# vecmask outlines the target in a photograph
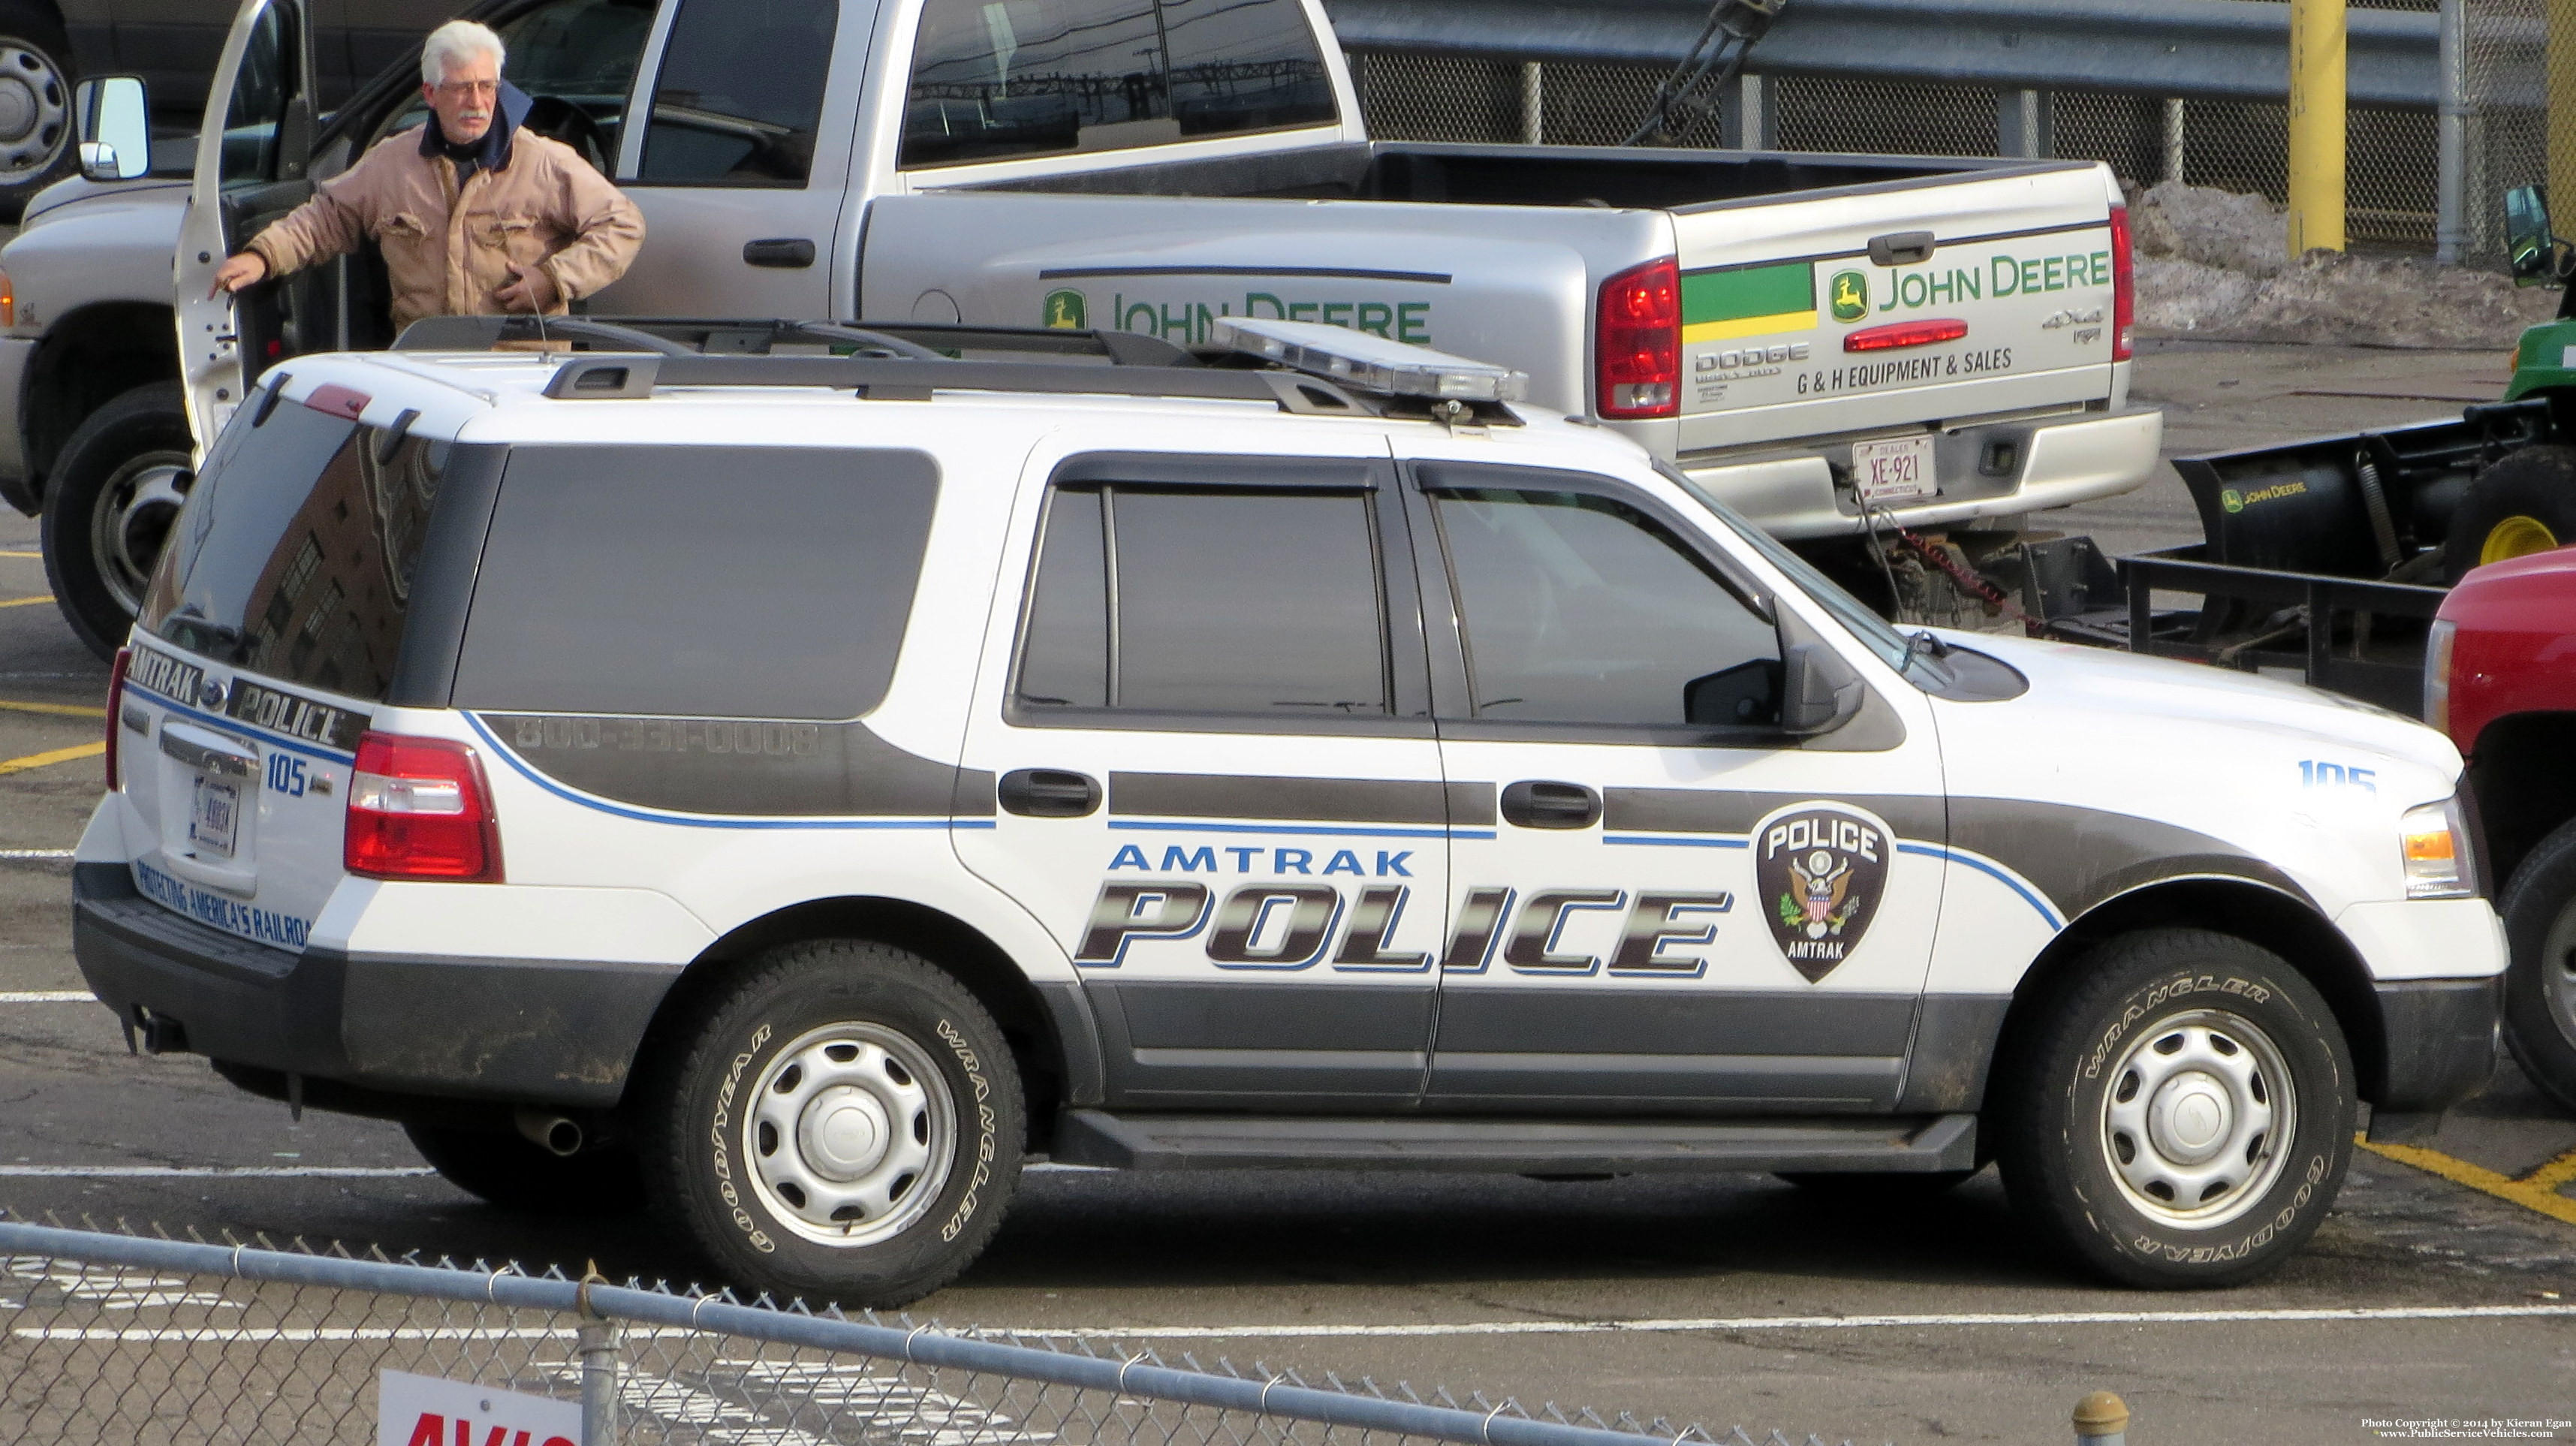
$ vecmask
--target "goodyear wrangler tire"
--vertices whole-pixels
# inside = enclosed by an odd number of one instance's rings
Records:
[[[2576,1113],[2576,822],[2553,831],[2518,865],[2499,902],[2512,955],[2504,991],[2505,1039],[2516,1061],[2533,1084],[2563,1109]]]
[[[2077,961],[2000,1073],[1998,1161],[2017,1212],[2044,1238],[2092,1269],[2123,1283],[2158,1289],[2238,1284],[2268,1272],[2305,1243],[2329,1209],[2347,1168],[2356,1111],[2353,1068],[2340,1028],[2315,988],[2278,956],[2240,939],[2197,929],[2159,928],[2113,938]]]
[[[669,1066],[647,1087],[650,1176],[657,1210],[702,1247],[732,1283],[750,1290],[880,1309],[907,1304],[948,1282],[979,1254],[997,1226],[1016,1183],[1024,1139],[1023,1100],[1012,1057],[992,1019],[960,983],[918,955],[878,943],[835,939],[787,946],[760,958],[719,1001],[703,1025],[679,1038]]]

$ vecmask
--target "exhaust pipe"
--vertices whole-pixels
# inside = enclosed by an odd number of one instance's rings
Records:
[[[514,1112],[514,1121],[518,1134],[557,1157],[570,1157],[581,1149],[585,1133],[578,1123],[568,1118],[538,1110],[522,1108]]]

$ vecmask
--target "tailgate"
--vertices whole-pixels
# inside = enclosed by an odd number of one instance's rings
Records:
[[[1685,452],[2097,401],[2111,395],[2114,291],[2109,209],[2118,192],[2105,167],[2058,163],[1675,210],[1682,287],[1684,371],[1680,447]],[[1931,252],[1872,253],[1872,240],[1927,231]]]

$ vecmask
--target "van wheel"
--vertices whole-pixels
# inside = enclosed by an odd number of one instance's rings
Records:
[[[2576,446],[2531,446],[2509,454],[2479,473],[2470,485],[2451,521],[2445,544],[2444,572],[2453,584],[2475,567],[2576,543]]]
[[[2119,936],[2091,950],[2062,976],[2068,981],[2015,1043],[1991,1100],[2001,1103],[1998,1159],[2015,1209],[2040,1236],[2100,1274],[2136,1287],[2189,1288],[2237,1284],[2269,1272],[2307,1241],[2329,1209],[2348,1165],[2356,1108],[2352,1066],[2342,1032],[2314,987],[2278,956],[2240,939],[2194,928],[2157,928]]]
[[[192,475],[192,441],[177,382],[137,387],[114,398],[85,419],[62,448],[47,489],[42,518],[42,551],[59,610],[85,645],[106,661],[124,644]]]
[[[990,1016],[962,985],[922,957],[882,943],[831,939],[786,946],[761,957],[714,1005],[704,1022],[673,1041],[643,1096],[653,1140],[647,1155],[655,1207],[702,1247],[732,1282],[749,1290],[879,1309],[904,1305],[948,1283],[979,1254],[1000,1221],[1017,1181],[1025,1137],[1024,1104],[1013,1058]]]
[[[2576,1113],[2576,822],[2550,833],[2518,866],[2504,891],[2501,908],[2512,958],[2505,985],[2505,1036],[2515,1060],[2537,1088],[2564,1109]]]
[[[34,194],[72,170],[72,51],[60,26],[40,7],[21,0],[8,0],[0,5],[0,222],[17,223]]]
[[[640,1163],[633,1151],[613,1145],[559,1157],[514,1133],[457,1129],[406,1123],[403,1130],[420,1154],[446,1181],[501,1209],[525,1213],[566,1216],[599,1216],[630,1213],[643,1207],[644,1197]]]

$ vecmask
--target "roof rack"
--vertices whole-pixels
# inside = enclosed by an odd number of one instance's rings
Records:
[[[394,349],[406,352],[448,352],[537,347],[569,353],[543,391],[557,400],[648,397],[657,386],[825,387],[850,391],[863,400],[929,400],[936,390],[1259,400],[1296,414],[1413,418],[1468,425],[1519,425],[1502,398],[1518,394],[1480,385],[1469,399],[1426,395],[1432,388],[1372,388],[1367,382],[1388,374],[1382,362],[1388,347],[1410,354],[1425,375],[1445,361],[1486,376],[1502,370],[1366,337],[1374,366],[1330,371],[1329,337],[1294,348],[1260,350],[1251,326],[1231,351],[1202,356],[1144,334],[948,324],[705,318],[468,316],[426,318],[405,328]]]

